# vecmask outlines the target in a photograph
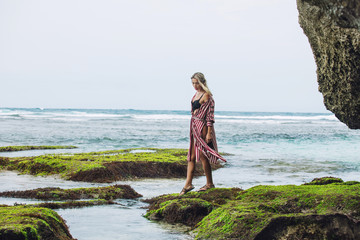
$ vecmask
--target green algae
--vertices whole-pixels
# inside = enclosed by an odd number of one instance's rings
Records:
[[[48,175],[57,175],[65,179],[79,181],[110,182],[132,178],[149,177],[182,177],[186,175],[186,169],[187,163],[186,159],[187,153],[187,149],[168,149],[146,148],[133,148],[131,149],[116,150],[96,152],[67,154],[49,154],[33,157],[22,157],[4,158],[0,159],[0,169],[7,170],[16,170],[23,174],[28,174],[41,176]],[[198,169],[196,175],[202,175]],[[215,169],[222,166],[218,164]]]
[[[340,178],[328,177],[324,177],[320,178],[316,178],[314,179],[309,183],[305,183],[305,185],[324,185],[332,183],[341,183],[345,182]]]
[[[172,214],[176,216],[186,202],[181,203],[180,200],[185,199],[196,199],[200,201],[206,201],[206,204],[211,204],[211,211],[207,215],[202,217],[197,223],[194,222],[192,234],[197,239],[263,239],[258,237],[272,227],[266,234],[270,233],[275,234],[279,223],[285,230],[287,222],[294,229],[298,229],[294,226],[307,222],[312,224],[312,228],[304,227],[299,227],[304,235],[315,236],[316,232],[320,235],[325,234],[320,227],[316,227],[317,221],[331,222],[336,221],[339,216],[345,218],[340,222],[348,221],[355,226],[360,219],[360,183],[355,181],[347,182],[334,178],[328,177],[323,179],[316,179],[315,183],[321,182],[321,185],[315,184],[272,186],[261,185],[253,187],[247,190],[239,191],[233,191],[232,197],[223,193],[229,193],[230,189],[211,189],[211,191],[203,193],[191,193],[180,196],[176,194],[160,196],[151,200],[149,209],[146,217],[155,220],[162,220],[173,219],[165,214]],[[327,229],[327,231],[334,235],[334,231]],[[329,239],[326,237],[315,238],[312,239]],[[183,225],[187,220],[181,219]],[[278,239],[269,237],[265,239]],[[166,209],[172,207],[171,211]],[[328,218],[333,220],[323,220]],[[213,197],[209,198],[212,193]],[[219,194],[222,190],[223,194]],[[188,213],[188,215],[194,217]]]
[[[204,217],[209,214],[212,210],[229,201],[235,199],[238,193],[242,189],[234,188],[230,189],[220,188],[213,189],[203,192],[190,192],[179,197],[179,194],[164,195],[146,200],[145,202],[151,203],[149,210],[145,215],[145,217],[151,220],[162,220],[172,224],[177,223],[181,223],[187,226],[195,226]]]
[[[240,236],[244,239],[252,239],[273,219],[281,217],[291,217],[311,215],[324,215],[328,214],[339,213],[350,216],[356,220],[360,220],[360,184],[355,184],[349,185],[337,182],[325,185],[305,185],[297,186],[293,185],[277,186],[256,186],[240,193],[235,201],[233,201],[212,212],[201,221],[195,231],[198,239],[217,238],[235,238]],[[225,220],[221,216],[228,216]]]
[[[0,152],[20,151],[34,150],[38,150],[55,149],[71,149],[78,148],[75,146],[50,146],[42,145],[40,146],[10,146],[0,147]]]
[[[47,202],[35,204],[24,204],[28,206],[29,206],[45,208],[54,209],[62,209],[77,208],[95,206],[106,205],[110,205],[117,204],[117,203],[111,200],[101,199],[94,199],[96,200],[76,201],[54,202]]]
[[[144,217],[151,219],[161,219],[161,215],[166,215],[166,211],[170,208],[177,208],[180,212],[185,211],[190,207],[195,204],[199,206],[207,208],[210,212],[213,207],[211,203],[201,199],[193,198],[185,198],[181,199],[177,199],[169,200],[160,204],[158,209],[152,210],[146,213]]]
[[[69,232],[64,220],[55,212],[51,209],[28,206],[4,206],[0,208],[0,239],[28,239],[30,240],[35,239],[73,239]]]
[[[143,196],[138,193],[132,188],[128,185],[114,185],[112,186],[103,187],[81,188],[64,189],[58,188],[41,188],[30,190],[20,191],[16,191],[0,192],[0,197],[9,197],[26,198],[46,200],[53,200],[57,201],[62,200],[68,200],[91,199],[103,199],[107,200],[118,199],[132,199],[137,198]]]
[[[9,197],[32,198],[47,200],[71,200],[63,202],[46,202],[34,204],[17,204],[13,206],[0,205],[0,239],[44,239],[49,240],[62,239],[67,240],[72,238],[63,219],[55,212],[50,209],[69,208],[74,208],[94,206],[116,204],[113,199],[125,198],[130,199],[141,197],[141,195],[136,192],[128,185],[113,185],[115,186],[84,188],[63,189],[57,188],[41,188],[33,190],[4,192],[0,193],[2,197]],[[73,199],[91,199],[95,200],[77,201]]]

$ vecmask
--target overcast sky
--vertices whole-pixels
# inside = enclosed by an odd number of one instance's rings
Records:
[[[316,67],[309,43],[298,23],[298,14],[295,0],[24,0],[0,0],[0,107],[82,108],[148,109],[161,110],[189,110],[190,100],[194,93],[190,78],[193,73],[199,71],[204,73],[216,102],[216,110],[245,111],[326,112],[316,80]]]

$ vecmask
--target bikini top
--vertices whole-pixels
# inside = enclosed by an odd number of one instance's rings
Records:
[[[191,101],[192,105],[192,112],[196,111],[195,110],[200,108],[201,104],[200,105],[200,100],[205,93],[203,93],[199,99],[192,102]]]

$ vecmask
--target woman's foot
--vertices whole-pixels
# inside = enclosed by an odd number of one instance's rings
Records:
[[[213,184],[209,184],[211,185],[205,185],[198,190],[198,192],[201,192],[209,190],[207,189],[215,188],[215,185]]]
[[[179,195],[183,195],[190,191],[194,189],[194,187],[195,186],[191,185],[190,186],[186,188],[184,187],[181,191]]]

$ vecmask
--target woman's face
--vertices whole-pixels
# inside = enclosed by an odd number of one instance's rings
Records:
[[[200,91],[202,89],[197,79],[193,78],[192,80],[192,84],[194,88],[196,91]]]

